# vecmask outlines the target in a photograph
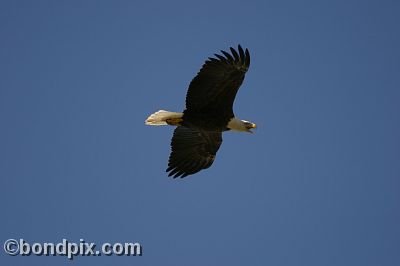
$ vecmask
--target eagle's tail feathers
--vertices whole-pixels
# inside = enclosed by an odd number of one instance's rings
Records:
[[[183,113],[166,111],[164,110],[160,110],[152,114],[145,120],[145,124],[148,125],[156,126],[167,125],[179,125],[180,122],[182,122]]]

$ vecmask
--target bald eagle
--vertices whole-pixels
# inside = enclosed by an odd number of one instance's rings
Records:
[[[182,113],[160,110],[152,114],[145,120],[145,124],[154,126],[165,125],[169,125],[176,126],[171,142],[171,152],[169,158],[168,168],[166,170],[172,178],[180,177],[182,178],[196,173],[202,170],[210,167],[213,163],[217,152],[222,142],[222,132],[232,130],[252,133],[251,129],[256,128],[256,124],[245,120],[241,120],[236,118],[233,111],[233,105],[236,94],[244,79],[247,71],[250,65],[250,55],[248,49],[243,50],[239,44],[237,51],[230,46],[230,53],[221,50],[222,54],[214,54],[216,57],[210,57],[206,60],[201,69],[191,82],[188,89],[186,97],[186,108]]]

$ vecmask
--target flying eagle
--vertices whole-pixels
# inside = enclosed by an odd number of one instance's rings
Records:
[[[165,125],[177,126],[174,131],[171,143],[171,152],[169,158],[168,168],[166,170],[172,178],[180,177],[182,178],[196,173],[211,166],[214,161],[217,152],[222,142],[222,132],[232,130],[252,133],[251,129],[256,128],[256,124],[235,118],[233,110],[233,105],[236,94],[244,79],[247,71],[250,65],[250,55],[248,49],[243,50],[240,44],[237,50],[230,48],[231,54],[221,50],[222,55],[216,53],[215,58],[211,57],[205,62],[201,69],[191,82],[188,89],[186,97],[186,108],[182,113],[160,110],[152,114],[145,120],[145,124],[154,126]]]

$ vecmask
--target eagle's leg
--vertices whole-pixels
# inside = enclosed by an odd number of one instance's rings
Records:
[[[168,118],[167,120],[166,118],[166,123],[169,125],[176,126],[180,126],[182,121],[184,120],[181,118]]]

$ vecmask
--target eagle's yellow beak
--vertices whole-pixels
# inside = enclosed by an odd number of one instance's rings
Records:
[[[254,123],[248,122],[247,126],[246,124],[247,130],[247,132],[252,133],[254,132],[250,130],[252,129],[256,129],[257,127],[258,126]]]

